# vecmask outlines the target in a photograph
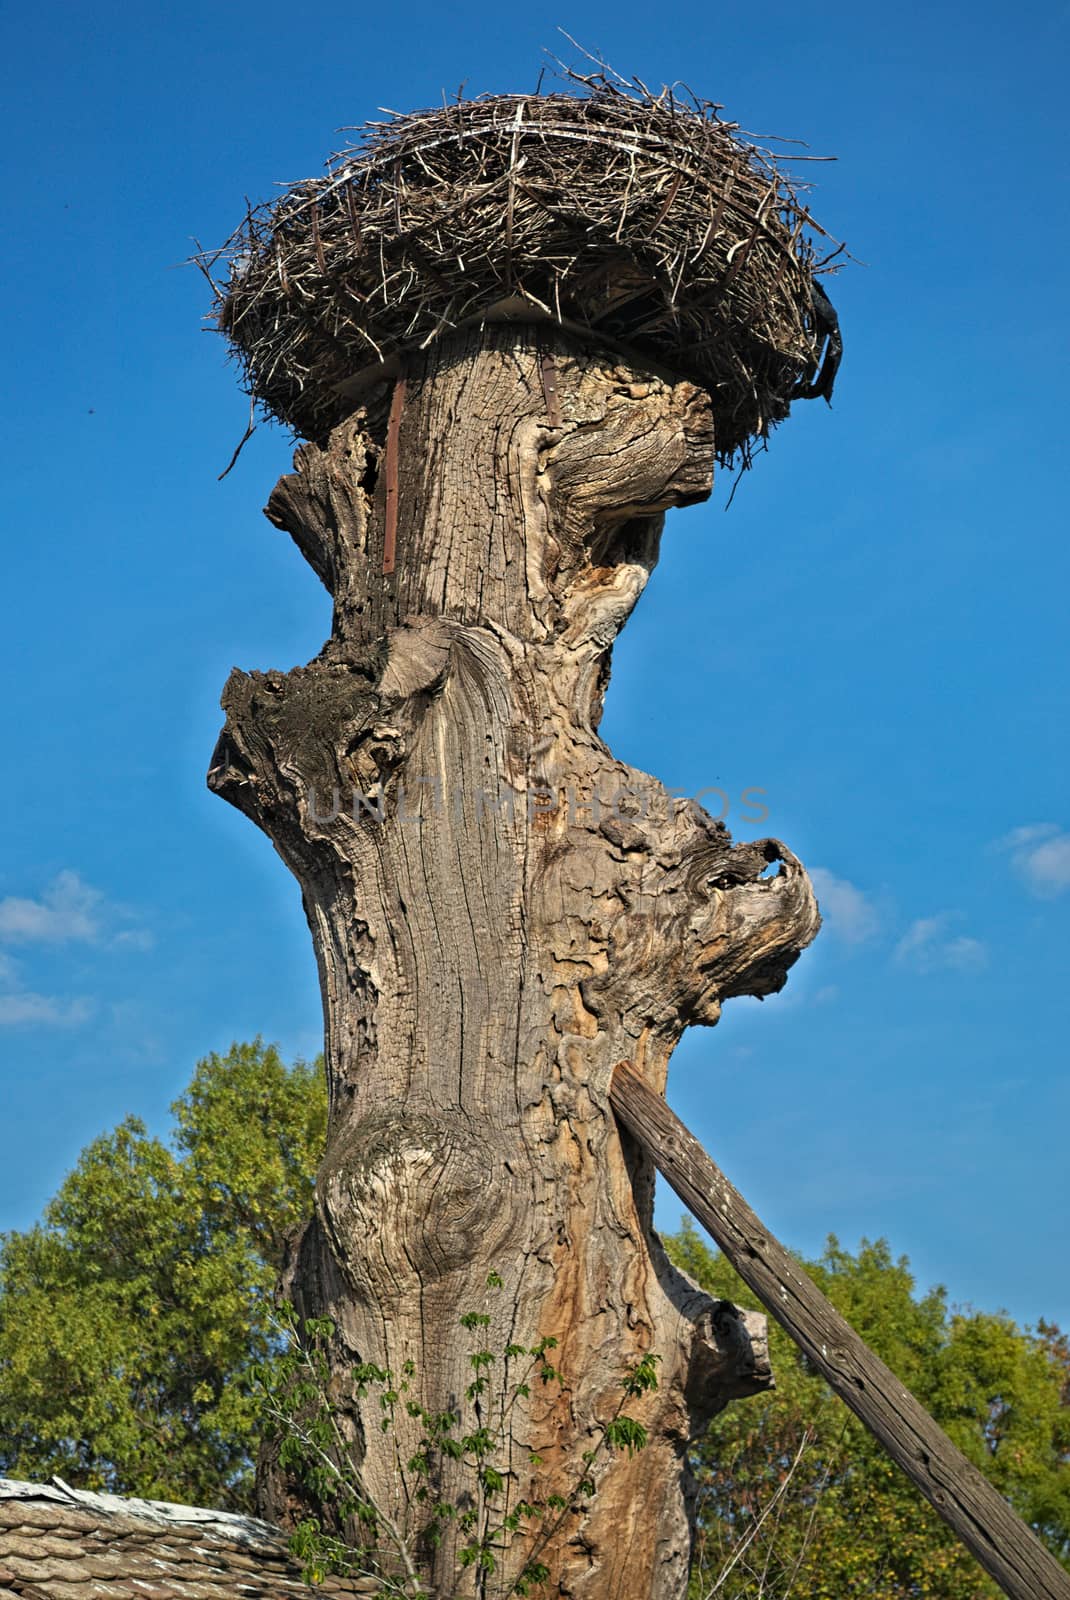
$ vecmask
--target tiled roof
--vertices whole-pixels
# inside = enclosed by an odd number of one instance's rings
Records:
[[[291,1600],[376,1594],[378,1586],[372,1579],[328,1579],[314,1591],[307,1586],[280,1530],[254,1519],[214,1511],[73,1490],[56,1478],[46,1486],[0,1478],[0,1600],[201,1600]]]

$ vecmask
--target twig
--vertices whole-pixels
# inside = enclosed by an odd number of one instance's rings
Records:
[[[810,1431],[805,1429],[800,1444],[790,1468],[770,1501],[761,1513],[721,1573],[711,1589],[706,1592],[705,1600],[710,1600],[723,1586],[732,1571],[756,1537],[767,1519],[784,1495],[812,1438]]]
[[[250,410],[249,423],[228,464],[222,473],[218,475],[217,481],[222,481],[230,472],[236,464],[241,452],[245,445],[256,430],[255,415],[255,398],[250,398]]]

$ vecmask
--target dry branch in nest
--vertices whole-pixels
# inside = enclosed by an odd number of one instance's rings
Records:
[[[769,154],[744,140],[713,104],[623,88],[600,74],[575,80],[576,91],[484,97],[366,125],[355,145],[326,162],[326,176],[292,185],[276,202],[256,207],[221,252],[201,262],[227,264],[226,283],[217,289],[216,314],[241,363],[247,388],[267,411],[317,443],[351,410],[362,374],[378,374],[388,359],[473,319],[552,320],[582,336],[626,349],[711,391],[720,461],[744,457],[800,396],[829,395],[839,348],[834,312],[816,284],[815,234],[825,236]]]

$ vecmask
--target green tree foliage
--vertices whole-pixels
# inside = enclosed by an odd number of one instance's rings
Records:
[[[769,1319],[775,1392],[729,1407],[715,1419],[697,1453],[701,1537],[691,1595],[730,1600],[848,1600],[863,1596],[878,1600],[980,1600],[1000,1593],[870,1434],[808,1365],[790,1338]],[[1070,1351],[1059,1329],[1042,1323],[1035,1332],[1022,1332],[1007,1316],[950,1310],[942,1288],[918,1297],[907,1260],[893,1259],[885,1242],[863,1243],[853,1256],[832,1236],[820,1261],[803,1263],[830,1300],[921,1401],[964,1453],[978,1465],[1064,1562],[1070,1557]],[[724,1258],[708,1249],[688,1224],[667,1243],[674,1260],[714,1295],[746,1305],[756,1301]]]
[[[325,1134],[326,1096],[321,1065],[285,1065],[275,1049],[256,1041],[201,1060],[189,1087],[172,1108],[177,1123],[169,1146],[150,1136],[135,1117],[88,1146],[37,1226],[0,1236],[0,1474],[36,1481],[57,1473],[76,1486],[234,1509],[248,1508],[258,1393],[252,1370],[271,1362],[278,1344],[271,1320],[271,1297],[287,1233],[312,1211],[313,1175]]]

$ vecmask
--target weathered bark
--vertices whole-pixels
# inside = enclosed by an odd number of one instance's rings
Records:
[[[709,1299],[671,1267],[652,1228],[653,1167],[618,1138],[607,1095],[614,1063],[627,1057],[660,1092],[671,1052],[687,1024],[715,1022],[726,996],[773,993],[819,921],[803,867],[775,840],[734,846],[723,824],[615,760],[596,733],[612,645],[655,564],[664,509],[704,498],[711,488],[714,432],[706,393],[529,329],[491,328],[459,334],[409,362],[396,440],[387,442],[392,387],[383,386],[320,448],[304,444],[267,506],[335,596],[333,636],[315,662],[285,674],[232,674],[222,699],[227,718],[208,781],[266,831],[299,881],[320,967],[331,1113],[314,1217],[295,1251],[288,1282],[300,1310],[336,1321],[340,1373],[357,1357],[396,1369],[411,1359],[425,1403],[446,1409],[471,1380],[457,1318],[468,1309],[490,1312],[498,1348],[553,1335],[562,1382],[514,1409],[510,1466],[516,1494],[572,1493],[581,1461],[617,1405],[623,1371],[648,1350],[660,1356],[659,1391],[628,1407],[649,1426],[651,1444],[632,1460],[614,1456],[584,1517],[568,1519],[547,1559],[561,1595],[666,1599],[685,1593],[689,1543],[684,1458],[689,1436],[729,1399],[769,1384],[760,1325]],[[390,1503],[398,1488],[394,1444],[352,1418],[354,1449],[375,1496]],[[263,1512],[281,1515],[286,1485],[265,1471]],[[454,1572],[449,1545],[438,1555],[437,1581]],[[391,567],[387,501],[397,514]]]

